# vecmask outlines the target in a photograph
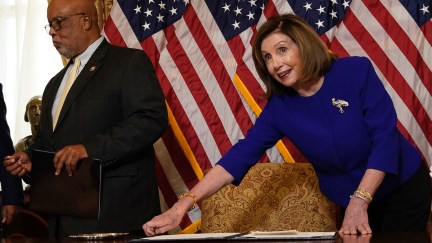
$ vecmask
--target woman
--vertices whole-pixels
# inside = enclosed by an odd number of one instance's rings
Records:
[[[255,164],[266,150],[271,147],[285,135],[294,143],[313,165],[318,177],[321,191],[344,210],[345,214],[339,234],[368,234],[381,231],[402,231],[425,230],[430,211],[431,188],[427,169],[418,151],[401,135],[396,126],[397,118],[392,102],[368,59],[363,57],[338,58],[328,50],[314,30],[300,18],[291,14],[271,18],[258,30],[253,47],[253,58],[258,73],[266,85],[268,102],[260,116],[245,138],[239,141],[189,193],[181,196],[179,200],[172,208],[143,225],[143,229],[148,236],[162,233],[177,226],[184,215],[197,201],[206,198],[229,183],[239,183],[251,166]]]

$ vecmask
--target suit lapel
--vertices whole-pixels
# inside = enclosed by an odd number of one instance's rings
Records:
[[[42,124],[48,124],[51,129],[48,129],[52,131],[53,124],[52,111],[55,99],[59,88],[63,78],[71,62],[69,62],[54,78],[52,81],[53,85],[50,89],[46,89],[46,92],[43,97],[43,102],[45,109],[43,112],[50,115],[44,116],[46,119],[44,123]]]
[[[57,123],[56,128],[62,123],[62,121],[69,110],[71,106],[86,86],[86,85],[92,81],[92,79],[102,65],[101,61],[105,55],[110,45],[105,39],[96,50],[91,57],[87,63],[83,68],[77,77],[68,93],[59,116]],[[51,123],[52,125],[52,118]]]

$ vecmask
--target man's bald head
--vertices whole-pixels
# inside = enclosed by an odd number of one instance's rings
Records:
[[[49,34],[52,36],[54,46],[55,46],[59,53],[63,55],[67,58],[74,58],[86,50],[88,46],[100,37],[100,30],[98,24],[98,15],[94,0],[53,0],[48,4],[47,15],[48,20],[51,26],[57,25],[58,29],[50,28]]]

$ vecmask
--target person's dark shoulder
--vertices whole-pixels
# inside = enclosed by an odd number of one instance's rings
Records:
[[[110,45],[108,49],[107,55],[106,58],[107,58],[112,62],[113,62],[117,64],[121,63],[124,64],[129,63],[134,63],[137,65],[143,65],[147,66],[151,65],[151,63],[150,59],[146,53],[146,52],[141,49],[139,49]]]
[[[146,53],[141,49],[132,48],[119,46],[114,45],[110,45],[109,52],[115,53],[116,54],[120,56],[124,56],[128,57],[136,55],[142,55],[146,56]]]

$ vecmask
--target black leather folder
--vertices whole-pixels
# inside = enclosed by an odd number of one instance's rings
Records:
[[[40,212],[51,214],[70,216],[81,218],[94,219],[98,219],[100,211],[101,166],[100,160],[91,159],[83,159],[79,161],[76,172],[70,177],[64,167],[60,174],[56,177],[53,161],[55,153],[41,150],[32,150],[32,169],[30,175],[31,179],[30,194],[30,209]]]

